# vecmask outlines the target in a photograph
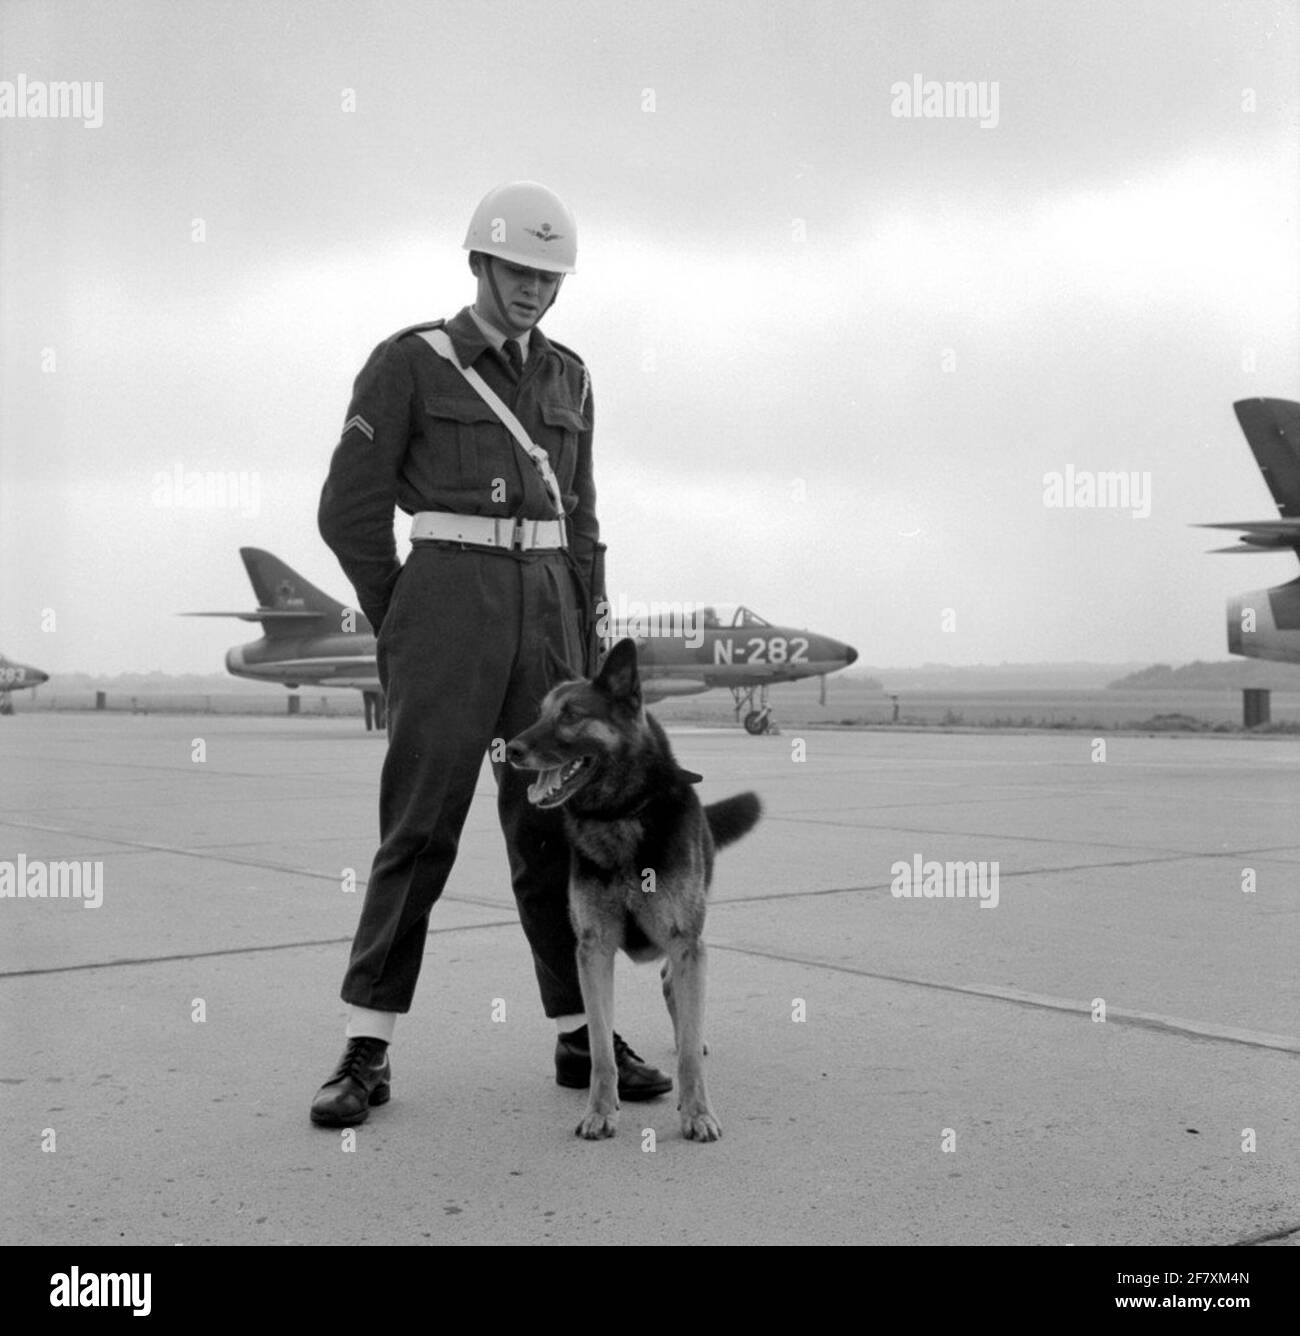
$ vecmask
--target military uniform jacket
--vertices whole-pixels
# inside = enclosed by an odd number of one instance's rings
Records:
[[[400,570],[393,533],[394,507],[411,514],[428,510],[497,517],[555,519],[555,509],[540,473],[493,411],[453,366],[435,353],[418,330],[445,327],[461,364],[473,367],[512,410],[535,444],[546,450],[559,483],[566,514],[569,545],[578,571],[595,597],[599,532],[592,469],[593,405],[587,369],[578,356],[533,328],[528,360],[518,381],[465,309],[451,319],[402,330],[376,347],[356,380],[341,439],[333,454],[318,511],[319,529],[355,589],[362,610],[377,633]]]

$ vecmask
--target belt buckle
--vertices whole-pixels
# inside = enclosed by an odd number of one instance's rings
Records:
[[[536,522],[524,519],[516,519],[514,523],[514,535],[511,546],[514,551],[528,551],[536,546]],[[531,525],[531,530],[525,527]]]

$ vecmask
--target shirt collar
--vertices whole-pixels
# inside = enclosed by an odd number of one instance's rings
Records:
[[[482,318],[472,306],[466,308],[471,319],[485,339],[499,354],[508,338]],[[520,346],[523,359],[528,360],[530,337],[532,333],[531,328],[520,335],[514,337]]]
[[[443,323],[452,343],[461,366],[470,366],[484,352],[493,345],[481,327],[471,308],[467,306]],[[531,355],[534,359],[551,352],[553,347],[540,328],[535,327],[529,331]],[[505,336],[499,336],[503,345]]]

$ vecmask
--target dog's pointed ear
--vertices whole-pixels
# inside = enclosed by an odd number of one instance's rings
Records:
[[[635,642],[629,638],[623,638],[609,651],[595,680],[595,685],[617,700],[623,701],[638,709],[641,704],[641,691]]]

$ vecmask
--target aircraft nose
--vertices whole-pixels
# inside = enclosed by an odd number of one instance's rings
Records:
[[[844,648],[844,655],[847,665],[851,665],[856,662],[859,656],[857,651],[854,647],[846,645]]]
[[[49,674],[39,670],[34,670],[33,675],[37,685],[43,684],[49,680]]]

